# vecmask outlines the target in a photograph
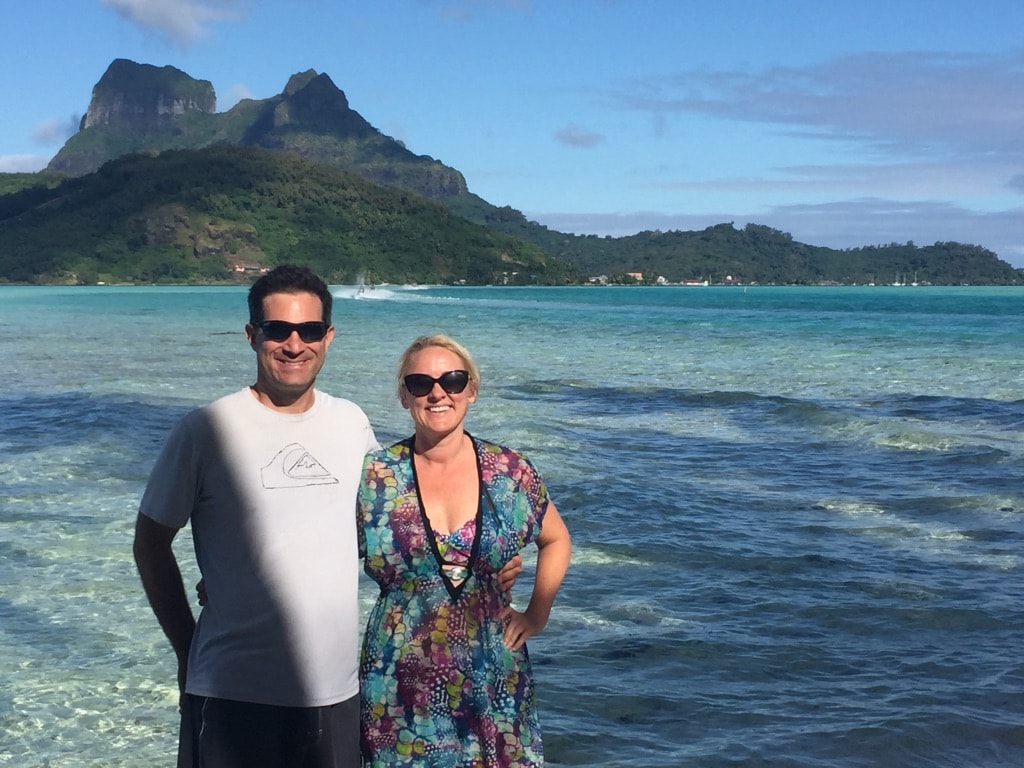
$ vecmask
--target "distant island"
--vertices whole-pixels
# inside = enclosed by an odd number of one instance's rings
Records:
[[[98,82],[79,128],[41,173],[0,175],[0,283],[46,284],[248,282],[256,272],[287,260],[308,264],[334,283],[354,284],[359,276],[372,282],[523,285],[618,284],[678,285],[1024,284],[1024,270],[1016,269],[982,246],[950,242],[921,246],[906,242],[839,250],[795,242],[789,234],[760,225],[723,223],[698,231],[644,232],[617,238],[559,233],[530,220],[513,207],[496,207],[471,192],[462,173],[381,133],[349,106],[346,96],[327,75],[310,70],[292,76],[281,94],[265,100],[246,100],[219,114],[212,85],[175,69],[115,59]]]

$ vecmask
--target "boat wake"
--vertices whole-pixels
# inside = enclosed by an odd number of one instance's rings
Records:
[[[372,286],[356,285],[333,288],[331,292],[333,297],[337,299],[378,300],[394,300],[408,297],[408,292],[417,290],[418,286]]]

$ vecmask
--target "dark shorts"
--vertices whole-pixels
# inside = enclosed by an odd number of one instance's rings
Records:
[[[332,706],[309,708],[282,707],[187,695],[182,700],[182,724],[177,768],[360,768],[359,732],[359,700],[358,695]]]

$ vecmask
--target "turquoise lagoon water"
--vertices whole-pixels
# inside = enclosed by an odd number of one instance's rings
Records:
[[[1004,288],[377,288],[358,299],[352,287],[336,287],[336,337],[320,386],[363,405],[383,441],[403,437],[410,425],[394,394],[393,363],[414,335],[443,330],[464,341],[478,356],[485,380],[468,425],[475,433],[525,449],[540,467],[575,539],[573,564],[546,632],[531,641],[549,764],[561,766],[1018,766],[1024,764],[1024,361],[1024,290]],[[67,766],[169,765],[177,727],[172,656],[143,598],[129,553],[135,513],[147,475],[170,425],[188,409],[251,382],[254,358],[244,339],[245,291],[232,288],[0,288],[0,346],[7,371],[0,401],[0,765]],[[197,577],[186,535],[177,541],[189,580]]]

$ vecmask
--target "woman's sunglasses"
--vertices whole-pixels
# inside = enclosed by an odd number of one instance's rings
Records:
[[[293,323],[277,320],[265,320],[254,324],[261,329],[266,339],[275,342],[281,342],[287,340],[293,332],[297,332],[302,341],[308,343],[320,341],[324,338],[329,328],[327,323],[319,321],[310,321],[299,323]]]
[[[469,373],[465,370],[453,370],[444,373],[440,376],[435,378],[426,374],[418,373],[407,374],[403,379],[406,390],[415,397],[427,396],[432,390],[435,384],[439,384],[444,391],[449,394],[458,394],[464,391],[469,381]]]

